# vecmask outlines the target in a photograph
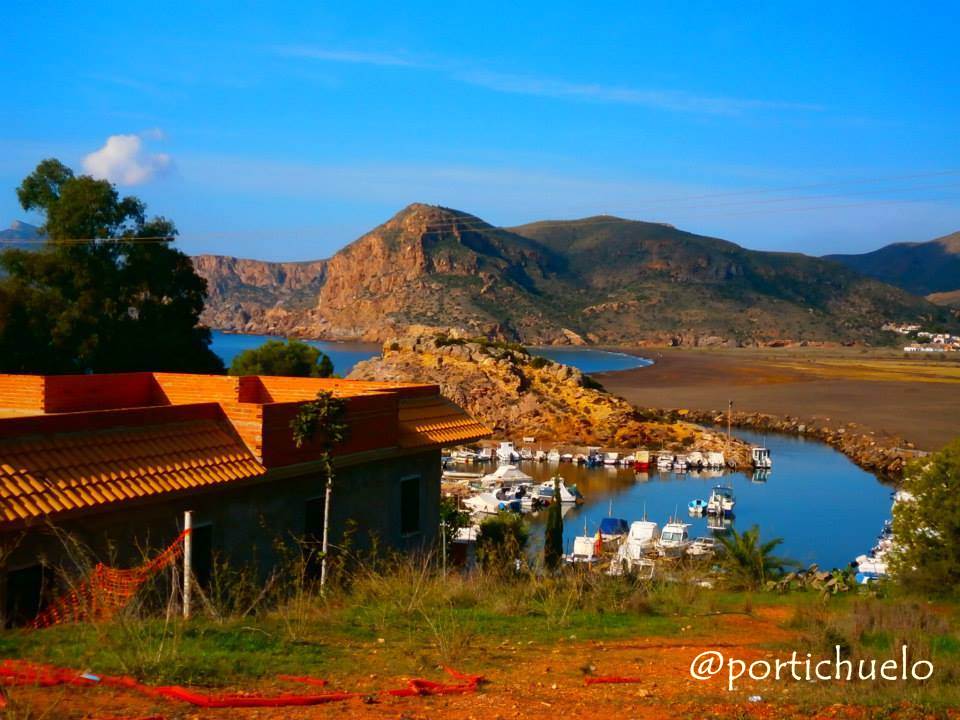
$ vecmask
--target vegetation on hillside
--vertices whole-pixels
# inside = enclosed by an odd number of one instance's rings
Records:
[[[78,175],[55,159],[43,160],[16,191],[23,209],[41,212],[46,220],[41,230],[49,240],[36,252],[13,248],[0,255],[4,275],[0,281],[0,371],[38,373],[153,371],[222,372],[222,363],[210,348],[210,331],[198,325],[206,294],[206,282],[195,273],[190,258],[171,246],[177,230],[168,218],[147,218],[145,204],[134,196],[121,197],[110,182]]]

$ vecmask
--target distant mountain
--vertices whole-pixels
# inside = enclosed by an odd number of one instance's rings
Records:
[[[36,248],[39,245],[35,242],[43,237],[38,227],[32,225],[21,221],[14,221],[10,228],[0,231],[0,250],[9,248],[30,249]]]
[[[415,203],[327,259],[308,263],[272,263],[207,256],[195,258],[197,269],[208,280],[212,292],[205,319],[212,326],[229,330],[382,341],[413,325],[496,336],[531,343],[772,343],[794,341],[874,341],[883,322],[945,315],[944,311],[901,290],[864,277],[833,262],[797,254],[754,252],[723,240],[691,234],[666,225],[602,216],[573,221],[548,221],[511,228],[497,228],[465,212]]]
[[[930,296],[932,301],[948,305],[960,292],[960,231],[928,242],[891,244],[872,252],[861,254],[841,254],[825,256],[830,260],[838,262],[863,274],[904,289],[916,295]]]

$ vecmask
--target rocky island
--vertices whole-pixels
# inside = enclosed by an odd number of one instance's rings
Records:
[[[741,441],[683,420],[646,420],[625,400],[605,391],[597,382],[577,369],[531,354],[522,346],[478,338],[466,338],[433,333],[407,335],[385,342],[381,356],[358,364],[347,378],[361,380],[430,382],[440,385],[443,394],[493,429],[499,438],[519,440],[527,435],[546,441],[621,449],[643,448],[681,452],[695,450],[724,452],[727,460],[740,467],[747,467],[750,457],[749,447]]]

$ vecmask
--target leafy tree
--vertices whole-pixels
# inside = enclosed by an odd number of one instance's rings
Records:
[[[729,585],[734,588],[757,589],[769,580],[775,579],[782,574],[784,566],[796,564],[793,561],[774,556],[772,551],[784,541],[779,537],[761,544],[759,527],[755,525],[742,533],[738,533],[735,529],[731,529],[729,535],[720,535],[721,561],[727,573],[726,577]]]
[[[298,448],[311,441],[318,441],[321,451],[319,459],[321,463],[321,471],[326,480],[321,557],[321,576],[320,581],[321,591],[325,588],[328,568],[330,511],[334,480],[334,466],[331,454],[336,445],[345,440],[349,427],[345,420],[346,410],[346,402],[329,391],[319,391],[314,401],[303,403],[290,424],[293,441]]]
[[[559,476],[555,476],[554,481],[554,500],[548,508],[545,530],[544,555],[544,563],[547,568],[552,569],[557,567],[563,558],[563,526],[562,507],[560,501]]]
[[[957,594],[960,590],[960,439],[956,439],[940,451],[910,464],[906,469],[902,489],[911,494],[914,499],[896,503],[893,512],[893,532],[896,544],[892,557],[892,573],[901,585],[925,594]]]
[[[198,326],[206,295],[206,282],[195,273],[189,257],[170,246],[178,231],[172,222],[162,217],[147,219],[145,205],[135,197],[120,197],[110,182],[76,175],[59,161],[50,159],[42,161],[16,191],[23,209],[44,213],[47,242],[39,251],[8,250],[0,256],[0,265],[7,275],[0,281],[0,371],[49,373],[153,370],[222,372],[223,364],[210,349],[210,330]]]
[[[457,499],[450,497],[442,497],[440,501],[440,541],[445,543],[441,550],[445,559],[451,554],[454,542],[458,531],[471,525],[470,513],[459,509]]]
[[[529,530],[521,515],[508,512],[501,512],[484,520],[480,525],[476,545],[476,555],[479,563],[488,568],[501,570],[521,556],[529,540]]]
[[[229,370],[229,375],[266,375],[308,377],[330,377],[333,373],[333,364],[329,357],[316,348],[296,340],[283,341],[270,340],[259,347],[247,350],[237,355],[234,359]]]

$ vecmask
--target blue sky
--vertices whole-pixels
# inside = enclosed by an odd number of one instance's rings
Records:
[[[31,217],[18,208],[13,189],[41,158],[54,155],[78,170],[109,177],[179,224],[183,249],[274,259],[323,258],[414,200],[457,207],[499,225],[606,213],[669,223],[757,248],[808,252],[865,251],[893,241],[924,240],[960,229],[960,56],[956,53],[957,3],[615,3],[550,2],[182,3],[183,4],[6,2],[0,69],[6,111],[0,117],[0,224]]]

